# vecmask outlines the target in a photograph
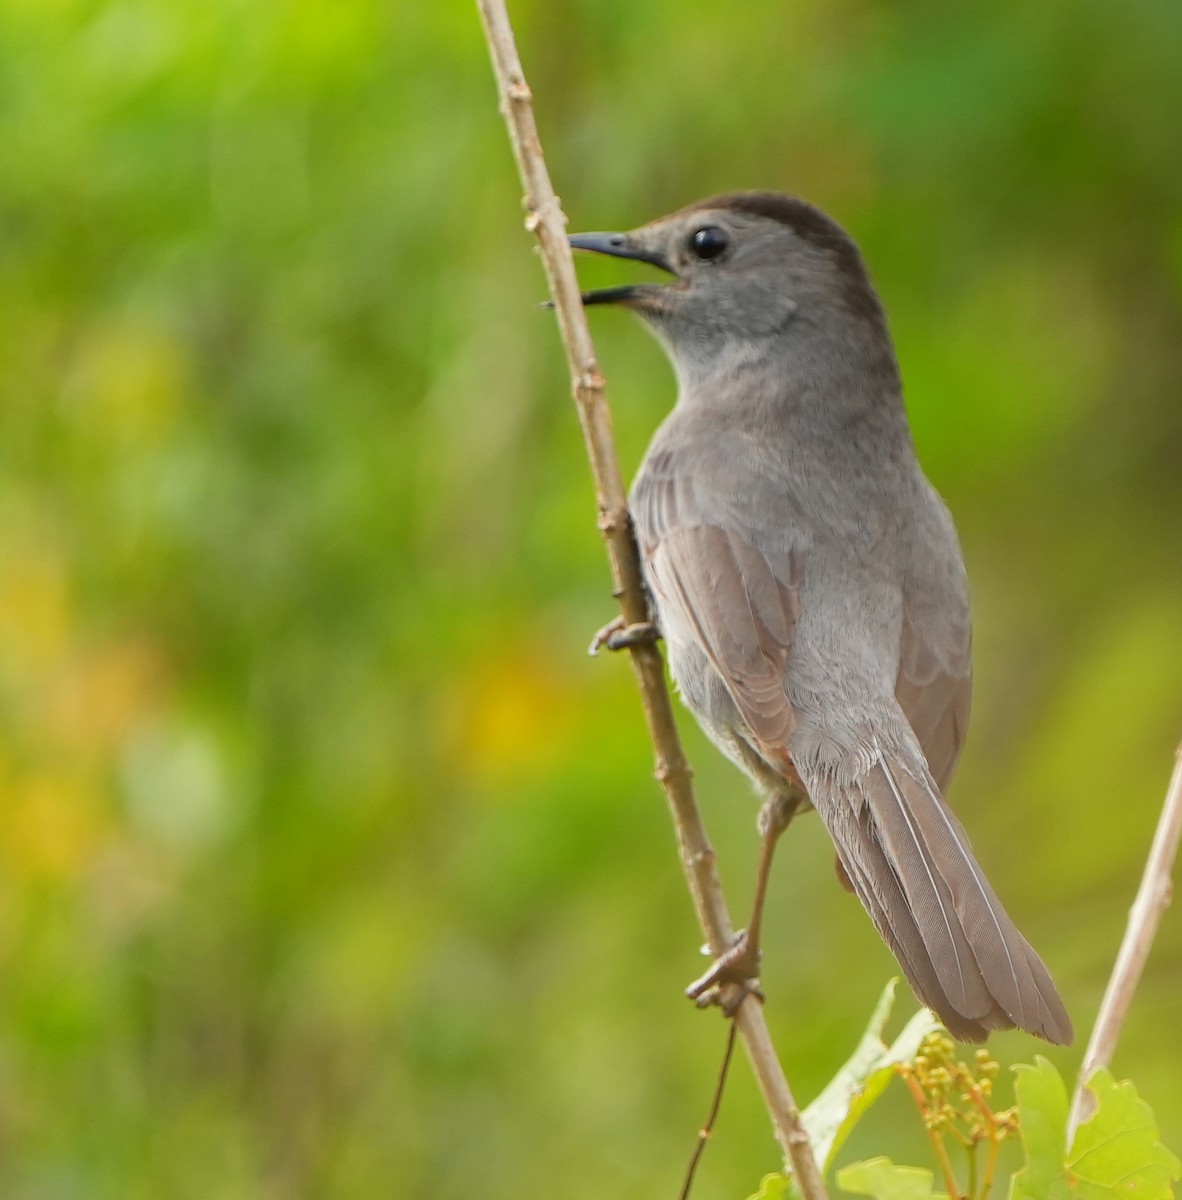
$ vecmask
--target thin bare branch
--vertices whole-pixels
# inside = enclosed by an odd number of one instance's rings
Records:
[[[682,1188],[678,1200],[689,1200],[697,1168],[706,1145],[713,1133],[713,1129],[720,1109],[730,1065],[733,1055],[737,1026],[732,1020],[728,1025],[727,1037],[709,1113],[705,1122],[701,1128],[688,1166]]]
[[[600,522],[624,625],[638,625],[648,619],[640,566],[628,513],[626,492],[615,451],[609,411],[566,235],[566,221],[546,168],[532,108],[532,97],[521,66],[504,0],[478,0],[505,117],[525,192],[526,226],[537,237],[557,316],[597,494]],[[692,773],[681,746],[665,681],[661,652],[654,644],[642,642],[629,647],[657,760],[655,773],[664,788],[676,830],[681,857],[701,928],[711,952],[719,956],[732,944],[733,928],[715,867],[715,860],[692,793]],[[743,999],[735,1018],[768,1108],[777,1137],[806,1200],[825,1200],[827,1193],[796,1104],[776,1056],[760,1003],[753,996]]]
[[[1067,1137],[1068,1148],[1080,1124],[1093,1114],[1095,1102],[1094,1095],[1085,1086],[1096,1070],[1109,1065],[1159,924],[1172,896],[1172,870],[1182,830],[1182,748],[1181,744],[1176,751],[1175,765],[1137,896],[1131,909],[1125,933],[1078,1076]]]

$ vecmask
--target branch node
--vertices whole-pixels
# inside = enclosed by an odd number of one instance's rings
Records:
[[[670,763],[662,762],[654,769],[654,777],[663,784],[671,786],[680,783],[688,784],[693,777],[693,770],[685,760],[681,760]],[[708,847],[702,852],[712,854]]]
[[[592,394],[602,395],[605,389],[605,381],[600,371],[596,368],[580,372],[576,380],[576,388],[582,398],[586,400]]]
[[[606,537],[616,533],[621,529],[627,527],[628,521],[627,511],[605,509],[601,509],[598,520],[598,528]]]

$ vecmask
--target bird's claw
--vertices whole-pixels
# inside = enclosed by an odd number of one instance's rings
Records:
[[[650,622],[625,623],[624,618],[618,616],[595,633],[588,648],[588,655],[595,656],[602,647],[612,651],[619,651],[636,645],[655,642],[661,637],[656,626]]]
[[[766,998],[764,993],[755,980],[742,983],[715,984],[693,998],[694,1005],[702,1010],[716,1005],[721,1009],[725,1017],[733,1018],[749,995],[762,1004]]]
[[[759,968],[761,955],[757,947],[749,945],[746,931],[739,931],[728,950],[718,957],[707,972],[688,986],[685,993],[700,1009],[719,1004],[726,1016],[733,1017],[748,994],[763,1002],[765,997],[758,983]]]

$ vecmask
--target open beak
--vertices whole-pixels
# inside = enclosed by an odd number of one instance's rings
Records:
[[[636,244],[627,233],[596,232],[571,235],[568,240],[572,248],[645,262],[669,272],[674,273],[666,258],[660,253],[646,249]],[[651,293],[654,285],[630,285],[594,290],[582,293],[583,305],[629,302]]]

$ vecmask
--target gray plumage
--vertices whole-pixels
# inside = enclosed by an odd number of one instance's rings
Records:
[[[856,247],[834,222],[801,200],[752,192],[711,199],[627,234],[578,235],[572,245],[654,263],[678,276],[671,285],[643,284],[587,294],[586,303],[622,303],[643,317],[670,354],[679,382],[678,401],[653,440],[633,487],[631,505],[646,578],[677,688],[712,740],[771,796],[808,797],[834,842],[840,867],[915,989],[957,1038],[974,1041],[1015,1025],[1058,1044],[1071,1041],[1071,1024],[1044,965],[1007,916],[943,797],[964,740],[970,697],[970,619],[964,568],[952,519],[917,463],[902,402],[901,385],[886,322]]]

